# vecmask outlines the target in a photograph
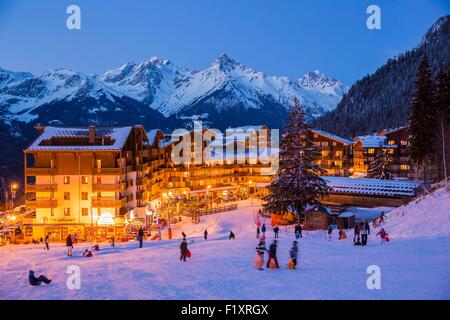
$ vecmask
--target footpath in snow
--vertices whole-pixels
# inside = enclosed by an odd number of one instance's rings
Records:
[[[91,258],[81,257],[88,244],[75,244],[74,257],[66,257],[64,245],[50,244],[50,251],[44,251],[42,245],[10,245],[0,248],[0,272],[2,279],[0,290],[0,299],[450,299],[450,234],[448,226],[448,193],[438,192],[418,203],[396,209],[390,214],[384,227],[390,235],[391,243],[382,246],[372,232],[367,247],[352,246],[352,231],[347,231],[348,240],[337,240],[337,232],[333,232],[333,240],[328,242],[323,231],[304,233],[304,237],[299,240],[299,270],[289,270],[285,267],[289,259],[289,249],[294,238],[292,230],[281,227],[278,254],[281,269],[257,271],[252,263],[257,243],[253,213],[259,207],[248,202],[241,202],[237,210],[203,217],[201,224],[192,224],[188,220],[172,226],[175,240],[145,241],[141,250],[136,242],[121,243],[112,248],[105,244]],[[69,290],[66,285],[67,267],[72,265],[79,266],[81,271],[81,289]],[[371,264],[381,267],[381,290],[369,290],[366,283],[368,276],[367,269]],[[30,287],[27,278],[29,269],[54,279],[50,286]],[[182,230],[187,234],[192,257],[185,263],[179,261],[179,244]],[[267,219],[267,246],[272,240],[274,235]],[[236,240],[227,240],[230,229],[236,234]],[[208,241],[202,238],[205,226],[209,233]]]

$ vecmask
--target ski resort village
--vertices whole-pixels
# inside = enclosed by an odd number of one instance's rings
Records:
[[[0,293],[1,298],[26,299],[235,299],[331,299],[450,298],[450,193],[439,162],[427,162],[420,181],[411,154],[409,127],[383,130],[369,136],[360,136],[350,140],[306,126],[304,110],[295,98],[289,114],[289,121],[282,134],[263,125],[229,128],[223,134],[218,130],[204,128],[197,121],[193,130],[179,129],[167,135],[158,129],[148,131],[141,125],[122,127],[36,127],[39,136],[24,152],[24,181],[12,184],[6,211],[2,215],[2,240],[0,266],[4,280]],[[24,191],[25,204],[16,206],[14,195],[21,187]]]
[[[382,1],[382,6],[333,1],[245,1],[139,1],[130,5],[124,1],[99,2],[79,0],[81,8],[42,1],[5,1],[0,7],[0,300],[181,300],[188,313],[202,300],[291,300],[450,300],[450,19],[448,2],[433,1],[432,10],[403,0]],[[283,76],[270,75],[247,66],[222,52],[224,48],[241,60]],[[382,7],[384,24],[374,22]],[[152,307],[144,307],[145,313],[158,314]],[[171,57],[176,63],[147,53]],[[76,10],[80,17],[87,20],[78,26]],[[95,306],[100,312],[117,309]],[[63,17],[54,18],[61,5]],[[164,315],[176,308],[165,306]],[[286,310],[300,310],[296,303]],[[355,313],[353,309],[342,309],[346,314]],[[374,308],[382,318],[384,309]],[[337,314],[340,308],[328,308]]]

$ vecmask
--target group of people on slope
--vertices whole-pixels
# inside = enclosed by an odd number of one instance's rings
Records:
[[[277,257],[277,247],[278,243],[275,238],[270,245],[268,250],[266,247],[265,240],[260,238],[260,241],[256,248],[257,258],[255,264],[258,270],[263,270],[264,260],[264,255],[267,250],[268,254],[268,259],[266,264],[266,268],[274,268],[279,269],[279,263]],[[291,269],[296,269],[297,264],[298,248],[298,243],[296,239],[293,243],[291,248],[289,252],[290,256],[290,261],[287,266]]]

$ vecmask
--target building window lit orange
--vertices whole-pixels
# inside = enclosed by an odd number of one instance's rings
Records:
[[[82,176],[81,183],[84,184],[88,184],[88,177],[86,176]]]
[[[81,213],[82,216],[88,216],[88,208],[82,208]]]
[[[88,192],[82,192],[81,195],[81,199],[84,200],[88,200]]]
[[[368,154],[374,154],[375,153],[375,149],[374,148],[370,148],[368,149],[367,150]]]
[[[64,200],[70,200],[70,192],[64,192]]]
[[[64,184],[70,184],[70,176],[64,176],[64,179],[63,177]]]
[[[71,211],[70,208],[64,208],[64,216],[70,216],[71,215]]]

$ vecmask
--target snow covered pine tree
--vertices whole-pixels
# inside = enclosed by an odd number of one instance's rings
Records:
[[[295,98],[289,112],[289,120],[285,127],[280,144],[279,167],[277,174],[273,182],[269,186],[270,193],[263,199],[267,202],[263,205],[270,213],[281,214],[286,213],[290,208],[295,210],[300,219],[307,205],[320,205],[320,196],[328,194],[329,188],[325,181],[318,175],[327,172],[314,163],[314,159],[320,156],[320,151],[316,145],[311,141],[309,137],[311,133],[306,123],[305,114],[298,100]]]
[[[390,170],[389,166],[392,161],[389,150],[380,147],[380,151],[376,154],[375,158],[369,165],[368,175],[372,178],[383,179],[390,180],[394,178]]]

